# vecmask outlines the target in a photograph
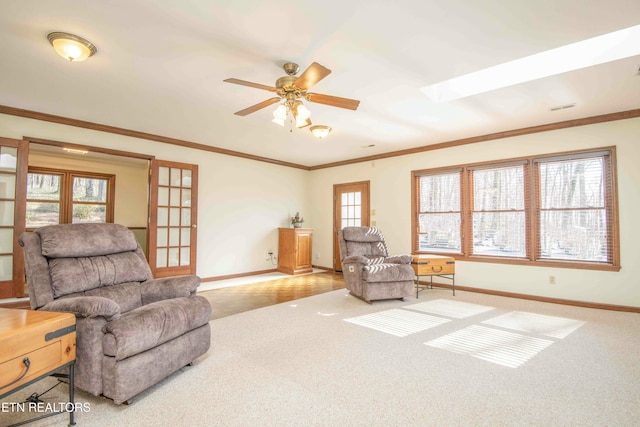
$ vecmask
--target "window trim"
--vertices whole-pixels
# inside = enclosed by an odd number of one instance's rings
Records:
[[[75,202],[80,204],[101,205],[106,205],[105,220],[106,223],[114,223],[115,202],[115,175],[102,173],[50,168],[33,166],[28,166],[27,176],[32,173],[37,174],[44,174],[57,175],[61,176],[60,191],[60,200],[56,203],[60,203],[59,224],[63,224],[72,223],[73,209],[74,202],[73,197],[73,179],[78,178],[101,179],[107,181],[107,194],[106,203],[90,202]],[[26,199],[26,202],[35,201],[42,201],[37,199]],[[26,231],[32,231],[36,229],[32,227],[27,227]]]
[[[412,253],[417,254],[433,253],[453,257],[458,260],[464,261],[577,269],[609,271],[621,271],[620,260],[619,220],[618,207],[616,146],[595,148],[488,161],[411,171],[411,215]],[[605,200],[606,212],[611,218],[610,242],[612,246],[609,250],[610,262],[536,259],[539,248],[539,240],[540,184],[537,172],[537,163],[562,159],[579,159],[595,155],[604,155],[609,157],[604,173],[606,191]],[[525,258],[498,257],[489,255],[471,254],[473,240],[465,236],[472,236],[472,199],[473,190],[470,175],[472,170],[502,167],[517,164],[525,163],[525,212],[526,254]],[[460,184],[461,210],[461,253],[430,251],[419,251],[418,226],[419,180],[421,176],[455,172],[462,169]]]

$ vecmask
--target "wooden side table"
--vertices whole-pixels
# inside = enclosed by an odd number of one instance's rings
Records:
[[[420,276],[430,276],[430,283],[429,288],[432,288],[433,280],[433,276],[441,277],[452,281],[453,296],[455,296],[455,259],[451,257],[436,255],[430,255],[424,254],[420,255],[413,255],[411,264],[417,277],[416,284],[416,299],[420,291],[426,289],[427,285],[420,285]]]
[[[51,375],[68,378],[69,382],[69,401],[67,406],[74,409],[69,410],[69,425],[75,425],[74,416],[75,403],[74,398],[74,369],[76,353],[76,320],[74,314],[29,310],[0,308],[0,399],[44,378]],[[49,413],[14,425],[18,425],[66,412],[66,410]],[[69,374],[60,373],[64,368],[68,368]]]

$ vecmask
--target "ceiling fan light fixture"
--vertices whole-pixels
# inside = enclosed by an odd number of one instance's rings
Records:
[[[97,49],[95,45],[84,38],[71,34],[63,32],[52,32],[47,35],[47,38],[54,49],[60,56],[72,62],[80,62],[85,60],[96,53]]]
[[[299,102],[296,109],[297,111],[296,118],[305,121],[310,118],[311,114],[311,112],[301,103],[303,102]]]
[[[310,127],[310,130],[313,135],[314,136],[319,139],[323,139],[328,136],[332,129],[331,127],[324,125],[315,125]]]
[[[288,113],[288,109],[287,108],[284,104],[280,104],[276,109],[273,114],[275,119],[277,119],[283,121],[286,119]]]

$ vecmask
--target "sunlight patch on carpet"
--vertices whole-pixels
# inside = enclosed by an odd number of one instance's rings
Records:
[[[437,299],[406,306],[403,308],[445,316],[460,319],[469,317],[495,309],[492,307],[445,299]]]
[[[402,337],[441,325],[450,321],[449,319],[442,318],[400,309],[392,309],[388,310],[356,317],[344,319],[345,321],[394,335],[400,337]]]
[[[537,314],[526,312],[515,311],[484,321],[481,323],[509,329],[549,336],[562,339],[569,335],[586,322],[572,319]]]
[[[521,335],[515,333],[474,325],[425,343],[429,346],[463,354],[468,354],[476,358],[508,367],[517,368],[554,342],[549,340]]]

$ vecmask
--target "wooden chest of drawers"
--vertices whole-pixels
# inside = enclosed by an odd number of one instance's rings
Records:
[[[411,264],[417,276],[428,275],[439,275],[441,274],[446,275],[455,274],[455,259],[451,257],[435,255],[413,255]]]
[[[59,313],[17,309],[2,309],[0,311],[0,396],[5,395],[18,388],[22,385],[46,375],[75,360],[76,350],[75,316],[70,313]]]

